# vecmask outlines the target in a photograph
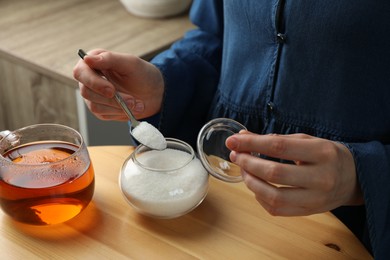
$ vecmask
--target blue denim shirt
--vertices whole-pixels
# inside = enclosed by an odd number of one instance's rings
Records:
[[[325,1],[303,0],[286,1],[270,0],[248,0],[242,1],[202,0],[194,1],[189,17],[198,28],[189,32],[169,49],[156,57],[152,61],[163,73],[166,86],[165,97],[159,126],[164,135],[179,138],[193,144],[200,128],[211,118],[220,117],[232,118],[242,123],[251,131],[259,133],[304,133],[345,143],[354,156],[359,181],[364,194],[365,207],[342,207],[334,211],[372,251],[376,259],[390,258],[390,163],[390,33],[390,0],[329,0]]]

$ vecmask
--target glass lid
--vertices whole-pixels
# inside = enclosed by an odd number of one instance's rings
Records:
[[[242,130],[246,130],[245,126],[231,119],[225,118],[218,118],[210,121],[202,127],[198,135],[197,144],[198,154],[203,165],[210,174],[219,179],[228,182],[239,182],[243,180],[240,172],[240,167],[230,161],[229,156],[231,151],[226,147],[225,142],[228,137]]]

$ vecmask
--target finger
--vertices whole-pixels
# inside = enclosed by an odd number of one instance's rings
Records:
[[[113,97],[115,88],[112,83],[111,83],[98,74],[82,60],[80,60],[75,67],[73,71],[73,75],[75,79],[91,90],[107,98],[111,98]]]
[[[93,49],[87,52],[87,55],[97,55],[104,52],[107,52],[107,50],[99,48],[95,49]]]
[[[79,82],[80,94],[85,100],[89,100],[92,104],[93,103],[104,105],[115,108],[121,108],[115,98],[108,98],[97,93],[93,91],[92,91],[84,85],[80,83]],[[132,95],[122,93],[118,93],[121,95],[127,106],[134,114],[141,113],[145,110],[142,100],[135,99]]]
[[[91,112],[98,118],[102,120],[109,120],[124,121],[128,121],[128,119],[122,109],[116,108],[115,108],[101,104],[94,103],[88,100],[84,100],[86,105]]]
[[[319,145],[323,142],[322,139],[316,138],[310,138],[305,135],[292,135],[288,136],[282,135],[265,135],[243,134],[237,134],[230,137],[226,141],[226,145],[229,149],[240,152],[256,152],[270,157],[294,161],[316,162],[320,159],[318,155],[321,150],[318,149]]]
[[[95,114],[100,118],[107,118],[112,119],[112,116],[116,117],[120,115],[120,118],[127,119],[129,118],[127,116],[116,100],[112,98],[108,99],[104,97],[89,90],[85,86],[80,88],[84,90],[80,92],[82,97],[83,97],[86,104],[90,111]],[[144,101],[136,99],[132,96],[127,94],[120,94],[125,102],[126,106],[130,109],[135,117],[139,116],[140,114],[144,112],[145,108]]]
[[[120,115],[99,115],[95,114],[96,118],[101,119],[99,120],[110,121],[119,121],[124,122],[128,121],[128,118],[126,116]]]
[[[112,107],[118,107],[116,100],[113,98],[108,98],[105,96],[92,90],[85,85],[81,83],[79,83],[80,94],[85,100],[89,100],[91,102],[95,103]]]
[[[322,205],[318,200],[316,195],[313,195],[311,190],[294,187],[280,187],[263,181],[250,174],[244,172],[243,175],[245,184],[255,195],[256,199],[271,215],[278,216],[301,216],[328,211],[329,209],[323,209],[319,206]]]
[[[89,53],[84,58],[84,60],[88,66],[96,70],[102,71],[102,72],[110,70],[110,71],[114,71],[122,75],[127,75],[133,68],[137,68],[142,60],[137,57],[133,55],[101,50],[97,50]]]
[[[320,187],[323,183],[320,178],[315,178],[316,176],[312,173],[315,171],[314,166],[309,165],[303,166],[298,166],[293,164],[289,164],[281,163],[256,157],[246,153],[239,153],[232,151],[230,157],[231,161],[241,167],[241,169],[262,180],[271,183],[281,185],[294,186],[292,187],[313,188]]]
[[[317,213],[320,213],[318,212],[312,212],[311,210],[304,207],[300,207],[290,206],[287,205],[283,207],[274,207],[263,201],[257,197],[256,198],[256,199],[259,203],[270,215],[275,216],[305,216]]]

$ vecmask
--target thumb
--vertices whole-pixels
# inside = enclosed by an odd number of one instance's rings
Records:
[[[135,56],[129,54],[125,54],[108,51],[102,51],[93,51],[87,55],[86,55],[84,59],[87,64],[92,68],[96,70],[104,71],[109,70],[114,71],[121,74],[128,74],[130,69],[131,71],[135,65],[136,66],[138,58]]]
[[[102,56],[98,54],[89,54],[85,56],[84,59],[85,62],[89,67],[98,71],[103,70],[105,70],[105,67],[109,66],[107,64],[103,64],[107,61],[104,61]]]

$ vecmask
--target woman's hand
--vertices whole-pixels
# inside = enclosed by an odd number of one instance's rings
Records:
[[[114,97],[114,90],[119,91],[128,106],[132,111],[135,117],[139,118],[143,118],[151,116],[159,112],[161,108],[164,89],[164,82],[161,72],[152,64],[132,55],[112,52],[103,50],[92,50],[84,58],[77,63],[73,70],[74,78],[78,81],[81,94],[84,99],[87,106],[94,115],[103,120],[109,120],[126,121],[128,118],[117,103]],[[100,71],[104,76],[98,75],[95,71]]]
[[[357,205],[363,203],[362,193],[358,183],[353,156],[343,144],[302,134],[282,135],[258,135],[244,131],[230,137],[226,141],[227,146],[231,151],[230,160],[240,166],[244,181],[248,188],[254,193],[257,200],[271,215],[284,216],[297,216],[308,215],[328,211],[343,205]],[[260,154],[274,158],[288,160],[295,163],[290,164],[277,162],[260,158],[251,154]]]

